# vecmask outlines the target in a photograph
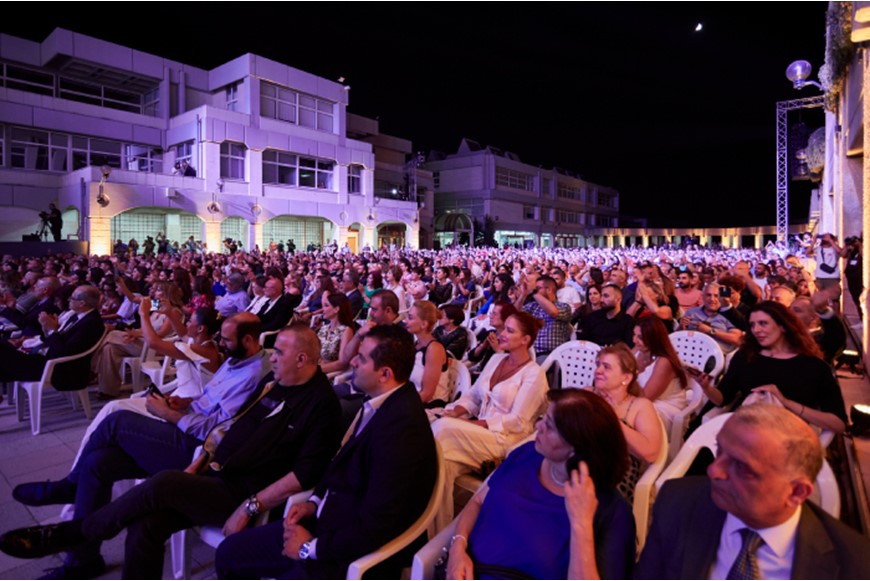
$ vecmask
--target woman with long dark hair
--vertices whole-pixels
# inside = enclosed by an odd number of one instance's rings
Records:
[[[675,415],[687,406],[685,390],[688,385],[688,378],[681,362],[671,342],[664,324],[658,317],[645,317],[638,320],[635,326],[633,339],[639,371],[638,382],[642,389],[644,397],[652,401],[668,430]]]
[[[447,577],[451,579],[499,578],[504,579],[569,579],[569,564],[578,518],[572,502],[566,497],[580,477],[594,481],[596,507],[591,520],[595,548],[593,558],[602,579],[630,578],[635,556],[635,528],[630,507],[616,489],[628,465],[627,446],[616,414],[603,398],[585,390],[567,389],[548,392],[549,404],[546,413],[537,423],[535,442],[522,445],[512,452],[468,503],[458,519],[447,563]]]
[[[351,361],[340,358],[344,348],[353,336],[356,327],[349,299],[344,293],[325,293],[322,299],[323,323],[316,332],[321,342],[321,368],[324,373],[335,373],[345,371],[349,366]]]
[[[832,369],[825,362],[817,344],[797,317],[781,304],[771,301],[763,301],[750,308],[749,321],[750,332],[745,336],[743,345],[731,361],[728,371],[718,386],[713,387],[711,377],[699,374],[699,382],[710,400],[717,406],[741,401],[752,393],[766,397],[798,415],[810,424],[839,433],[845,429],[846,415],[841,391]]]

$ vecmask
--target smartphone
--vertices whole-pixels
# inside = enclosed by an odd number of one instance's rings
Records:
[[[167,396],[160,391],[153,382],[146,388],[146,396],[155,395],[159,397],[168,402]]]
[[[724,286],[720,286],[720,290],[719,288],[721,298],[730,298],[732,295],[732,290],[730,287]]]
[[[693,366],[689,365],[684,365],[684,368],[687,373],[693,376],[697,376],[701,374],[701,370]]]
[[[580,462],[586,460],[575,448],[574,454],[567,460],[566,465],[567,474],[570,476],[573,471],[579,470],[579,466]]]
[[[154,299],[151,304],[151,310],[152,312],[156,311],[160,309],[160,302],[158,299]]]

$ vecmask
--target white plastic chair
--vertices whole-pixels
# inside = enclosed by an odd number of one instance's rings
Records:
[[[668,336],[682,362],[703,371],[707,365],[710,357],[714,358],[715,364],[708,374],[715,379],[724,370],[725,358],[723,353],[717,342],[707,335],[693,331],[675,331]]]
[[[655,460],[649,464],[635,486],[633,504],[633,511],[635,519],[637,535],[637,551],[639,555],[645,541],[649,526],[657,479],[662,473],[668,461],[668,436],[660,417],[656,415],[661,427],[662,439],[660,451]]]
[[[259,343],[261,347],[265,347],[265,345],[267,338],[278,334],[282,329],[277,329],[279,330],[261,332],[259,336]]]
[[[657,479],[655,485],[656,493],[668,480],[684,476],[702,448],[709,448],[715,456],[718,446],[716,436],[730,417],[732,413],[722,413],[697,428],[683,445],[680,451]],[[810,499],[835,518],[839,518],[841,507],[841,500],[838,486],[832,470],[826,460],[817,478],[814,492]]]
[[[454,358],[450,357],[448,369],[448,386],[450,390],[450,395],[448,403],[454,401],[457,393],[466,393],[471,387],[472,383],[470,371],[463,362]]]
[[[144,341],[140,355],[123,357],[121,361],[120,370],[120,374],[122,382],[126,376],[126,372],[129,367],[131,375],[132,392],[136,393],[143,390],[144,386],[142,380],[142,366],[144,362],[149,360],[149,355],[151,351],[147,342]],[[151,358],[156,360],[156,356]]]
[[[673,459],[679,451],[683,444],[685,434],[689,424],[700,411],[707,399],[699,383],[693,377],[688,377],[687,400],[687,407],[676,414],[673,419],[669,439],[669,460]]]
[[[434,579],[434,569],[436,564],[440,558],[447,559],[447,552],[450,542],[455,530],[458,517],[432,538],[419,550],[415,554],[413,558],[410,576],[409,578],[413,580],[429,580]]]
[[[198,535],[203,542],[214,549],[225,539],[221,527],[205,526],[178,531],[172,535],[169,542],[173,575],[176,580],[191,579],[191,556],[190,545],[191,535]],[[290,496],[287,501],[284,512],[285,517],[290,507],[294,504],[305,502],[314,491],[310,489]],[[270,511],[263,511],[254,522],[254,526],[260,526],[266,524]]]
[[[175,375],[175,368],[173,367],[174,359],[165,355],[162,361],[152,360],[147,360],[141,363],[140,371],[150,379],[161,392],[164,392],[167,385]]]
[[[52,387],[51,379],[56,365],[91,356],[102,343],[107,333],[104,329],[102,337],[90,349],[78,354],[50,359],[46,362],[41,379],[37,381],[18,381],[14,383],[18,420],[24,422],[24,401],[22,397],[25,392],[28,398],[31,429],[33,435],[39,435],[41,427],[41,416],[42,396],[46,387]],[[86,416],[89,420],[93,418],[87,387],[77,390],[77,392]],[[75,402],[72,409],[76,409]],[[70,391],[70,397],[74,397]]]
[[[557,385],[551,386],[556,389],[573,388],[585,388],[593,385],[597,355],[601,348],[598,344],[587,341],[569,341],[554,349],[547,357],[541,367],[546,373],[554,363],[558,364],[561,372],[554,382]]]

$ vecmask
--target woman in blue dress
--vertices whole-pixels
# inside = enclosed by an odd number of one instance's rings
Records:
[[[578,537],[588,533],[588,526],[565,497],[572,487],[594,485],[596,502],[591,533],[595,545],[594,564],[602,578],[629,579],[635,559],[635,526],[631,508],[616,489],[628,466],[628,450],[619,422],[611,406],[599,396],[584,390],[568,389],[548,392],[549,405],[546,414],[538,421],[535,441],[523,445],[512,452],[469,502],[458,518],[448,558],[447,577],[453,579],[568,579],[571,548],[583,542]]]

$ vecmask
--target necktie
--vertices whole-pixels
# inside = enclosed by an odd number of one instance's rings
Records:
[[[271,304],[270,300],[266,300],[262,305],[257,314],[258,317],[262,317],[268,310]]]
[[[739,580],[760,579],[760,573],[757,561],[756,554],[757,550],[764,542],[762,538],[754,531],[748,528],[744,528],[739,531],[742,537],[742,544],[741,549],[727,575],[727,579],[732,580]]]
[[[258,396],[244,409],[231,418],[218,424],[211,429],[203,443],[202,450],[208,454],[209,458],[213,458],[216,451],[221,441],[226,433],[236,421],[250,411],[273,388],[276,382],[273,381],[266,384]],[[212,469],[216,471],[220,471],[220,466],[213,463]]]
[[[74,314],[70,316],[58,332],[64,332],[66,331],[77,322],[78,318],[78,314]]]
[[[343,438],[340,447],[344,447],[347,443],[355,438],[359,433],[363,426],[367,410],[366,403],[372,398],[367,395],[362,398],[362,405],[356,415],[354,420]]]

